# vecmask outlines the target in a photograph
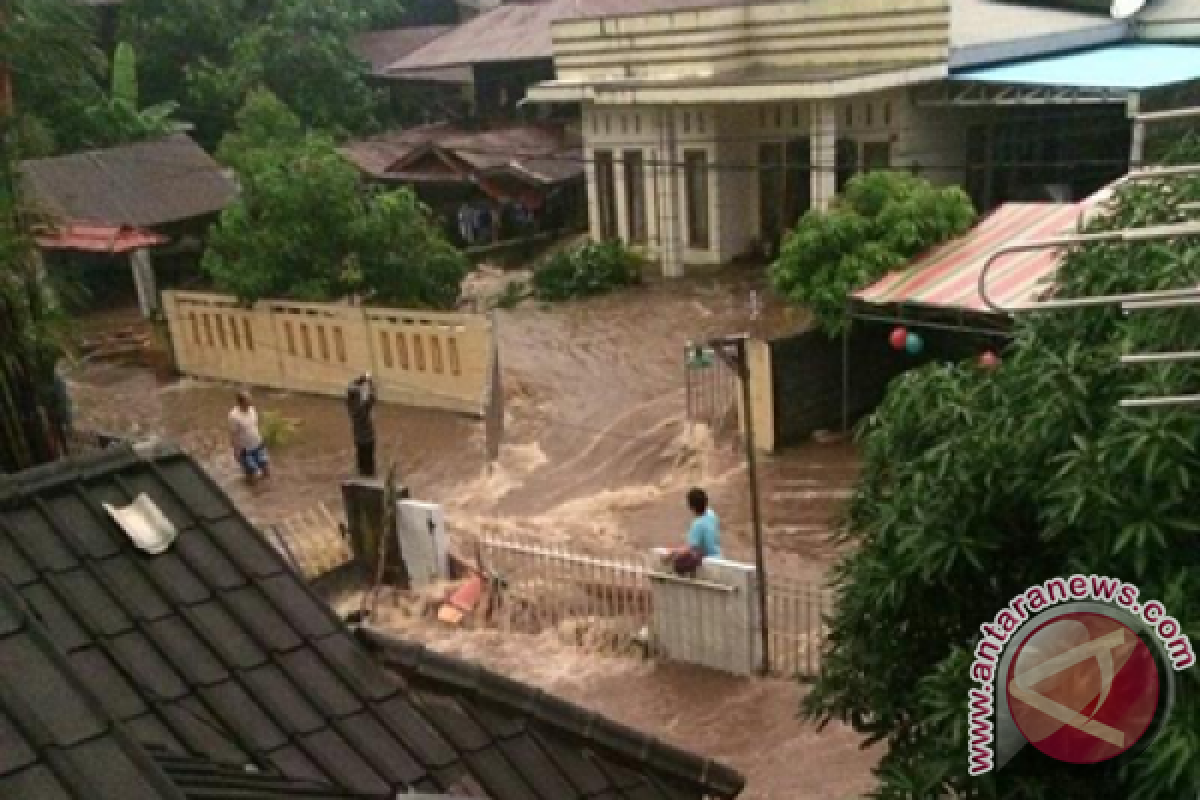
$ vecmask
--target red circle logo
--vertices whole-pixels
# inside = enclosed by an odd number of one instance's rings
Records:
[[[1143,737],[1156,715],[1160,690],[1157,664],[1151,650],[1124,623],[1100,613],[1079,612],[1062,615],[1039,626],[1020,646],[1010,664],[1005,685],[1013,720],[1027,740],[1045,754],[1060,761],[1079,764],[1099,763],[1118,756],[1132,748]]]

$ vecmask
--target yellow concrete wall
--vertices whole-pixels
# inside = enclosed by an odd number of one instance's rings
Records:
[[[251,309],[239,308],[233,297],[206,293],[169,291],[162,293],[177,369],[190,376],[327,395],[342,395],[351,379],[367,371],[374,374],[382,401],[475,414],[483,414],[494,334],[490,319],[481,315],[264,301]]]
[[[758,67],[834,66],[929,63],[945,61],[949,50],[950,7],[947,0],[795,0],[748,5],[560,21],[553,28],[556,75],[562,81],[610,78],[662,78],[719,73]]]

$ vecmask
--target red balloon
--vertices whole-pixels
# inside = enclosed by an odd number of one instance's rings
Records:
[[[998,366],[1000,362],[999,358],[993,351],[986,351],[980,355],[979,362],[980,366],[986,369],[992,369]]]
[[[899,351],[906,348],[908,336],[908,331],[903,327],[896,327],[891,333],[889,337],[889,341],[892,348]]]

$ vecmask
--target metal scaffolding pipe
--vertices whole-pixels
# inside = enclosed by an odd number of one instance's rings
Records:
[[[1085,234],[1076,234],[1018,243],[1001,247],[988,256],[978,278],[978,292],[983,303],[992,311],[1005,314],[1030,311],[1075,309],[1109,305],[1179,299],[1200,298],[1200,287],[1156,292],[1144,292],[1046,301],[1013,307],[1004,307],[994,302],[987,293],[987,277],[994,264],[1003,257],[1018,253],[1096,243],[1147,242],[1186,236],[1200,236],[1200,220],[1185,223]]]
[[[1136,354],[1129,354],[1121,357],[1120,361],[1121,365],[1134,365],[1168,363],[1173,363],[1185,361],[1200,361],[1200,351],[1181,351],[1179,352],[1171,352]]]
[[[1142,398],[1134,398],[1121,400],[1118,405],[1122,408],[1150,408],[1183,405],[1200,405],[1200,395],[1178,395],[1176,396],[1169,396]]]

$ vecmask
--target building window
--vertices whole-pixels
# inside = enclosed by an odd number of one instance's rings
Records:
[[[634,125],[635,133],[641,135],[641,119],[640,114],[634,114]]]
[[[688,246],[694,249],[707,249],[710,245],[708,175],[708,154],[701,150],[687,150],[684,155],[688,233]]]
[[[853,105],[849,104],[845,107],[844,113],[845,124],[848,128],[853,126],[854,120],[854,112]]]
[[[686,135],[691,133],[691,124],[692,118],[690,112],[684,112],[682,120],[683,122],[683,131]]]
[[[883,107],[883,122],[885,126],[890,126],[892,121],[892,106],[890,102],[886,102]]]
[[[888,170],[891,166],[891,142],[883,142],[868,142],[863,144],[863,165],[865,171]]]
[[[621,132],[624,136],[628,134],[628,117],[624,113],[621,117],[620,128],[621,126]]]
[[[792,124],[793,128],[798,128],[800,125],[800,108],[798,104],[794,104],[792,107]]]
[[[783,126],[783,108],[780,106],[776,106],[775,109],[774,121],[776,129],[781,129]]]
[[[858,170],[858,143],[852,139],[839,139],[836,144],[837,175],[836,180],[837,192],[842,192],[845,186]]]
[[[604,116],[604,124],[605,134],[611,134],[611,115],[606,113]]]
[[[647,240],[646,220],[645,169],[642,151],[626,151],[623,157],[628,239],[631,243],[642,244]]]
[[[599,115],[594,112],[590,113],[592,133],[597,135],[599,132]]]
[[[865,118],[864,125],[868,128],[872,127],[873,123],[873,104],[867,103],[865,106]]]
[[[706,133],[706,114],[703,112],[697,112],[697,129],[700,134]]]
[[[613,155],[611,151],[596,151],[594,157],[599,236],[603,240],[612,240],[618,237]]]
[[[767,111],[766,107],[759,107],[759,124],[760,128],[767,128]]]

